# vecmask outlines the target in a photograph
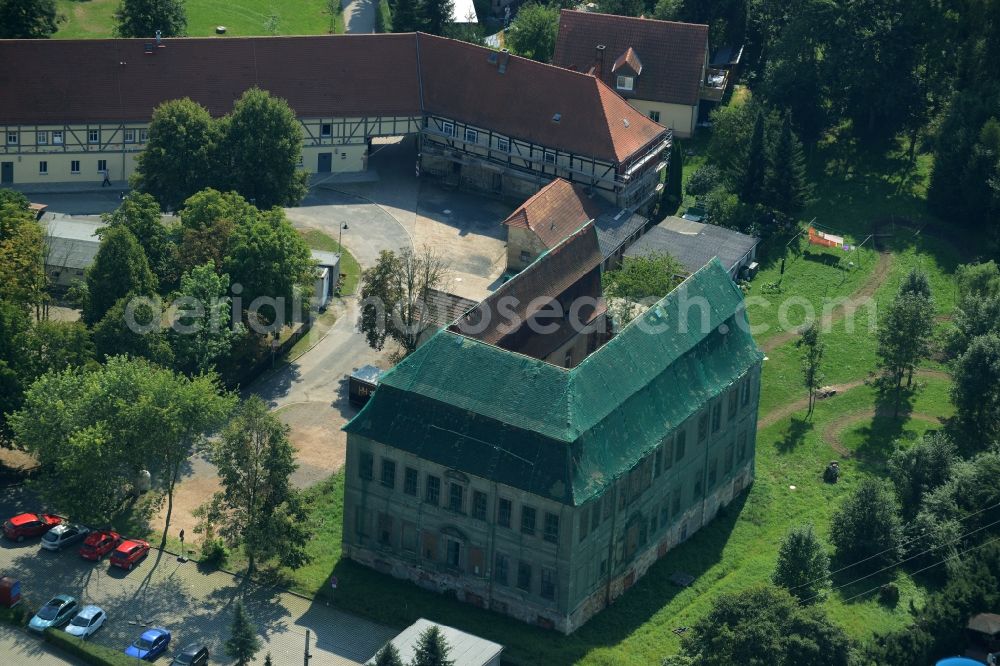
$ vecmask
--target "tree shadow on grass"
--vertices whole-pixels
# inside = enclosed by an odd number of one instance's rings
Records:
[[[795,450],[803,441],[807,433],[811,432],[814,427],[813,421],[798,417],[792,417],[787,428],[776,443],[776,447],[779,453],[786,454]]]

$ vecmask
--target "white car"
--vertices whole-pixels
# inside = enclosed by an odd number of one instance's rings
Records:
[[[85,538],[90,531],[87,527],[79,525],[63,523],[54,527],[44,534],[41,541],[41,547],[51,551],[58,551],[65,547],[73,544]]]
[[[105,611],[99,607],[94,605],[89,605],[82,608],[65,628],[65,631],[71,635],[84,639],[86,639],[98,630],[105,622],[107,617]]]

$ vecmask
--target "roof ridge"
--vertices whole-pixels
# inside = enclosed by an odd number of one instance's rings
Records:
[[[680,21],[672,21],[641,16],[637,17],[599,12],[581,11],[575,9],[563,8],[560,12],[560,17],[564,14],[577,14],[583,16],[607,17],[624,22],[639,22],[665,24],[683,26],[688,26],[709,29],[707,24]]]

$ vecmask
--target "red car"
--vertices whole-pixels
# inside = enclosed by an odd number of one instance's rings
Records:
[[[150,549],[150,544],[144,540],[136,539],[129,539],[121,542],[113,552],[110,559],[111,564],[130,571],[137,562],[147,555]]]
[[[9,539],[21,542],[26,537],[35,537],[40,536],[64,521],[60,516],[45,514],[23,513],[14,516],[6,521],[3,526],[4,535]]]
[[[98,561],[110,552],[114,550],[122,540],[122,536],[112,530],[99,530],[90,533],[85,539],[81,547],[78,552],[84,558],[89,560]]]

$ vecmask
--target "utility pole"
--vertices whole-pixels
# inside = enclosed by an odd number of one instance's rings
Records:
[[[304,666],[309,666],[309,661],[312,656],[309,651],[310,641],[310,630],[308,629],[306,630],[305,639],[304,664]]]

